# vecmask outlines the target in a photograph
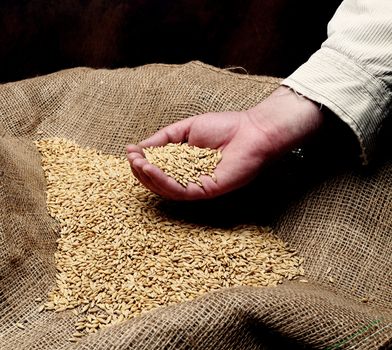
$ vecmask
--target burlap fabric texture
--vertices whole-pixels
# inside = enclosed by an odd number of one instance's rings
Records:
[[[48,312],[38,313],[35,297],[44,298],[54,282],[55,271],[53,254],[56,248],[57,224],[47,214],[45,200],[45,179],[40,164],[40,157],[32,140],[55,136],[71,139],[83,146],[89,146],[114,154],[123,154],[125,144],[137,142],[158,129],[179,119],[209,111],[239,110],[253,106],[271,93],[279,85],[278,78],[250,76],[212,67],[199,62],[191,62],[183,65],[147,65],[133,69],[103,70],[77,68],[27,80],[5,84],[0,87],[0,344],[1,350],[32,349],[291,349],[306,347],[321,349],[385,349],[391,346],[392,332],[392,239],[392,191],[391,162],[386,161],[369,175],[346,173],[327,178],[309,189],[280,214],[275,226],[276,233],[305,257],[306,277],[310,283],[289,282],[274,288],[253,288],[245,287],[222,290],[183,304],[157,310],[119,325],[86,337],[76,344],[67,341],[73,331],[74,316],[71,312],[57,313]],[[258,200],[251,205],[256,208],[264,199],[262,193],[252,193]],[[16,322],[25,322],[26,330],[15,328]]]

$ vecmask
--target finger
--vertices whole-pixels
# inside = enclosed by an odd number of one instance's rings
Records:
[[[164,197],[168,197],[168,193],[163,189],[157,186],[156,185],[152,179],[146,174],[145,174],[143,170],[143,166],[149,163],[143,158],[136,158],[132,163],[131,168],[135,175],[142,184],[147,188],[153,192]]]
[[[136,159],[141,158],[139,159],[144,159],[144,156],[141,154],[137,152],[132,152],[127,154],[127,158],[129,161],[132,167],[133,160],[134,161]]]
[[[191,117],[182,120],[170,125],[165,127],[157,132],[155,134],[139,143],[139,147],[161,146],[165,145],[169,143],[177,143],[187,141],[191,126],[195,118],[196,117]]]
[[[165,191],[170,199],[175,200],[182,201],[206,199],[212,197],[213,197],[213,190],[211,190],[211,193],[207,193],[204,188],[192,182],[189,182],[186,187],[184,187],[172,178],[161,172],[156,171],[155,167],[147,165],[143,167],[144,172],[152,179],[157,187],[159,187]],[[208,186],[212,189],[213,186]],[[210,179],[212,182],[214,180]]]
[[[131,169],[136,178],[146,187],[152,191],[158,194],[161,194],[159,193],[159,189],[155,186],[147,175],[145,175],[142,169],[146,161],[144,157],[138,152],[139,146],[135,146],[133,147],[127,147],[127,151],[131,151],[132,152],[127,154],[127,158],[130,164],[131,168]],[[136,162],[134,161],[138,159],[142,160]],[[133,151],[136,150],[136,152]]]
[[[169,193],[163,188],[161,188],[154,183],[154,179],[145,174],[143,170],[143,166],[147,163],[146,159],[138,152],[127,153],[128,160],[131,166],[131,169],[137,179],[147,188],[153,192],[167,198],[171,197]],[[134,150],[139,151],[140,147],[138,145],[134,147],[129,147],[126,149],[132,151]]]
[[[142,171],[138,172],[138,174],[141,184],[149,190],[158,195],[167,198],[167,194],[159,188],[157,188],[148,176]]]
[[[157,187],[166,193],[167,193],[168,198],[176,200],[181,200],[185,195],[186,189],[175,180],[167,175],[160,169],[152,164],[146,163],[143,167],[143,171],[150,179],[154,184]]]
[[[130,164],[132,172],[134,175],[145,187],[154,192],[157,193],[157,190],[148,177],[143,173],[142,168],[142,162],[139,166],[137,162],[133,162],[137,159],[145,159],[138,153],[133,152],[135,153],[130,153],[126,156]]]
[[[145,159],[140,153],[136,152],[132,152],[127,154],[127,158],[131,168],[131,170],[135,177],[146,187],[152,191],[156,193],[155,185],[154,187],[150,182],[149,178],[144,174],[143,173],[142,169],[143,161],[142,162],[141,164],[134,161],[138,159],[144,160],[145,162]],[[132,150],[133,149],[129,149],[131,152]]]
[[[216,182],[211,176],[205,175],[200,175],[200,180],[202,184],[203,193],[203,197],[198,199],[208,199],[216,197],[222,194],[222,190],[220,187],[220,181],[218,185],[218,181],[216,178]]]
[[[144,156],[143,148],[137,145],[131,144],[130,144],[126,146],[126,152],[127,154],[132,153],[138,153]]]
[[[137,168],[138,167],[135,167],[133,163],[135,159],[141,158],[142,159],[141,155],[137,153],[132,153],[127,155],[127,158],[131,168],[131,170],[134,176],[143,184],[143,179],[140,173]]]

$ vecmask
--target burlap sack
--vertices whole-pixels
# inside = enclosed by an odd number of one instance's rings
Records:
[[[290,282],[275,288],[234,288],[210,294],[191,302],[160,309],[84,338],[76,344],[67,341],[73,331],[74,316],[71,312],[57,313],[38,313],[35,297],[44,297],[54,282],[54,256],[57,224],[47,214],[45,202],[45,181],[38,153],[32,141],[44,137],[57,136],[69,138],[84,146],[89,146],[115,154],[123,154],[125,144],[139,141],[156,130],[176,120],[208,111],[238,110],[250,107],[265,98],[280,83],[277,78],[242,75],[222,70],[197,62],[182,65],[147,65],[135,69],[97,70],[83,68],[66,70],[50,75],[0,86],[0,349],[9,349],[283,349],[308,348],[327,349],[386,349],[391,345],[392,333],[392,239],[392,192],[391,161],[384,162],[374,173],[366,175],[347,173],[327,178],[295,201],[287,211],[281,212],[275,227],[277,234],[304,255],[308,283]],[[16,327],[16,322],[24,322],[25,331]],[[262,193],[256,193],[260,203],[263,199]]]

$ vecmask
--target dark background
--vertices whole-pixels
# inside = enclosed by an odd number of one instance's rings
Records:
[[[13,81],[53,72],[61,69],[82,66],[101,68],[134,67],[148,63],[184,63],[195,59],[223,68],[241,65],[249,74],[269,75],[284,77],[290,74],[315,51],[326,37],[327,24],[341,1],[337,0],[312,1],[268,0],[221,1],[203,0],[135,0],[131,1],[119,0],[0,0],[0,82]]]

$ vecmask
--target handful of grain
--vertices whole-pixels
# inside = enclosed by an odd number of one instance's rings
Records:
[[[173,178],[183,186],[186,188],[189,182],[195,183],[201,187],[203,187],[199,177],[202,175],[206,175],[211,177],[216,182],[214,171],[222,156],[221,151],[208,148],[200,148],[195,146],[191,146],[186,143],[170,143],[164,146],[154,147],[148,147],[144,149],[144,152],[147,160],[161,169],[169,176]]]
[[[160,208],[162,199],[146,189],[133,177],[126,159],[104,154],[93,149],[85,149],[68,140],[54,138],[37,141],[36,145],[42,156],[42,164],[47,182],[47,205],[49,214],[59,222],[60,232],[55,260],[57,271],[55,285],[48,295],[45,310],[61,311],[72,310],[78,318],[75,325],[76,331],[71,342],[84,335],[131,318],[157,307],[183,302],[221,288],[245,285],[252,286],[275,286],[285,279],[292,279],[303,274],[302,259],[282,241],[273,235],[271,229],[250,225],[246,225],[225,229],[192,224],[182,220],[174,220]],[[43,311],[42,304],[38,310]]]

